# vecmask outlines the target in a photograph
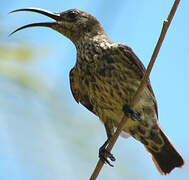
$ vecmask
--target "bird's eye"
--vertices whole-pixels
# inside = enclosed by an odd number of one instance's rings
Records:
[[[71,11],[68,13],[68,17],[71,19],[75,19],[78,15],[79,13],[76,11]]]

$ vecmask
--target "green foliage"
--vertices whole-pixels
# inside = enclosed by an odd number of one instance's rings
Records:
[[[37,91],[39,93],[43,95],[47,95],[48,93],[48,85],[45,80],[41,78],[40,74],[30,67],[33,61],[38,58],[44,55],[43,53],[43,49],[38,46],[29,44],[24,42],[20,42],[17,44],[11,42],[7,43],[0,39],[0,76],[11,79],[17,83],[21,86],[29,88],[31,90]],[[0,37],[3,33],[3,31],[0,31]],[[2,30],[2,25],[0,29]],[[42,50],[42,51],[38,52],[40,51],[38,49]],[[49,52],[49,50],[47,51],[45,52]]]
[[[0,61],[5,60],[7,61],[8,60],[25,61],[26,61],[30,60],[33,54],[32,53],[32,48],[28,46],[23,46],[23,45],[19,47],[10,47],[0,46]]]

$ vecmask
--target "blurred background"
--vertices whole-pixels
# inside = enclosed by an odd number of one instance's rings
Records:
[[[21,0],[1,0],[0,15],[0,128],[0,179],[5,180],[59,180],[88,179],[95,168],[98,158],[98,149],[104,142],[106,138],[104,127],[97,117],[75,102],[69,87],[69,71],[74,66],[76,58],[76,50],[71,41],[51,29],[45,28],[32,28],[21,31],[8,38],[8,34],[16,28],[29,23],[49,21],[49,18],[39,14],[27,12],[20,12],[8,15],[9,11],[20,8],[29,7],[36,7],[45,9],[55,12],[59,12],[74,8],[82,9],[91,13],[100,20],[111,39],[117,42],[125,43],[131,46],[143,63],[147,66],[161,30],[163,21],[167,16],[173,4],[173,0],[163,0],[155,1],[145,0],[141,1],[135,0],[116,1],[100,0],[91,1],[85,0],[71,0],[67,1],[59,0],[52,1],[48,0],[33,1]],[[161,176],[141,143],[136,142],[133,138],[127,139],[119,138],[112,151],[117,160],[114,164],[114,168],[105,165],[99,176],[98,180],[111,179],[122,180],[126,179],[141,180],[166,180],[189,179],[189,150],[188,135],[189,119],[188,115],[189,89],[189,61],[188,54],[189,26],[188,22],[189,12],[189,1],[181,1],[156,62],[151,75],[151,81],[159,106],[159,116],[160,124],[186,161],[186,165],[180,169],[175,169],[170,175]]]

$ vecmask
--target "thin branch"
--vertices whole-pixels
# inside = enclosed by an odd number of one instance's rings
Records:
[[[144,76],[136,93],[132,100],[131,104],[131,107],[135,107],[134,106],[143,90],[144,89],[149,78],[150,73],[155,62],[157,56],[161,47],[163,41],[165,37],[167,31],[175,13],[178,6],[180,2],[180,0],[175,0],[175,1],[169,14],[168,18],[164,21],[161,33],[155,48],[153,53],[151,59]],[[119,124],[119,125],[110,143],[107,148],[108,151],[110,152],[112,149],[117,139],[122,131],[125,124],[128,118],[129,117],[124,116]],[[104,162],[102,162],[99,158],[99,160],[93,173],[91,177],[90,176],[90,180],[95,180],[97,177],[104,164]]]

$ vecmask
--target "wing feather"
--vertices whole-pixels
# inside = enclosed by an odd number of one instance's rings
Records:
[[[146,69],[142,62],[140,60],[129,46],[122,44],[118,44],[118,47],[123,57],[124,59],[124,57],[128,59],[132,62],[134,66],[133,68],[140,77],[142,79],[145,73]],[[149,79],[148,78],[147,85],[147,86],[150,91],[154,97],[154,102],[156,110],[157,116],[158,114],[158,112],[157,101],[156,101],[154,93]]]

